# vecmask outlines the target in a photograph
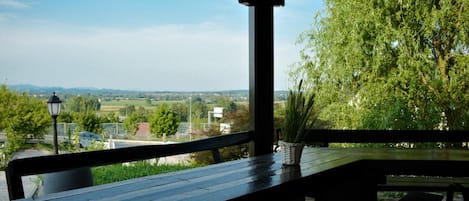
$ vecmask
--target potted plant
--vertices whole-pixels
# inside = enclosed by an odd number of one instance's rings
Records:
[[[307,134],[306,129],[310,127],[314,123],[313,119],[314,111],[314,94],[306,91],[303,86],[303,80],[300,80],[296,90],[290,90],[285,104],[285,117],[281,132],[281,139],[279,142],[282,154],[282,163],[285,165],[298,165],[301,159],[301,155],[305,144],[304,142],[306,134]]]

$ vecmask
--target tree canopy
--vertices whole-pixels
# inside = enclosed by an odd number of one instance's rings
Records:
[[[77,113],[77,120],[81,131],[85,131],[101,134],[103,130],[101,124],[103,120],[103,119],[96,114],[96,112],[92,111],[89,111],[85,112]]]
[[[325,10],[317,15],[312,29],[302,34],[299,41],[304,43],[305,47],[301,54],[302,60],[292,72],[293,76],[303,72],[316,91],[316,104],[322,108],[320,118],[331,122],[334,128],[365,129],[469,129],[469,0],[400,1],[362,0],[349,1],[337,0],[325,0]]]
[[[0,88],[0,131],[5,129],[8,142],[7,145],[7,154],[11,154],[21,147],[28,137],[37,138],[41,138],[44,134],[51,124],[51,118],[47,110],[47,106],[46,101],[38,99],[29,95],[26,93],[19,93],[11,91],[3,84]]]
[[[177,130],[179,126],[180,119],[176,113],[170,110],[169,106],[165,104],[161,104],[154,112],[153,116],[151,117],[150,117],[149,121],[151,133],[155,135],[156,137],[167,136],[176,134]]]
[[[132,135],[134,135],[137,133],[138,129],[138,124],[143,122],[147,122],[149,114],[146,113],[148,113],[143,107],[136,112],[131,113],[123,122],[123,128]]]
[[[73,96],[66,100],[65,107],[66,111],[79,112],[98,111],[99,111],[101,106],[101,104],[98,98],[86,96],[87,97],[81,96]]]

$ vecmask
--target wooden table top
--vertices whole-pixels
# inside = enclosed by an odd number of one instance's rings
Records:
[[[45,195],[36,200],[121,200],[222,200],[239,199],[237,200],[260,198],[264,196],[285,196],[296,193],[294,189],[302,183],[315,184],[319,185],[323,182],[327,182],[328,177],[338,173],[354,174],[353,170],[368,171],[381,174],[423,174],[448,176],[469,176],[469,171],[463,171],[469,169],[469,151],[459,150],[415,150],[364,148],[349,148],[345,149],[323,148],[305,148],[300,166],[282,166],[279,153],[271,154],[217,164],[199,168],[164,174],[144,177],[108,184]]]

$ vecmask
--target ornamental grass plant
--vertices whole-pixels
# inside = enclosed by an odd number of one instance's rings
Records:
[[[285,117],[282,130],[282,141],[292,143],[303,143],[306,135],[306,129],[311,127],[314,122],[314,93],[307,91],[303,84],[303,80],[300,80],[299,84],[295,90],[290,90],[287,99],[285,103]]]

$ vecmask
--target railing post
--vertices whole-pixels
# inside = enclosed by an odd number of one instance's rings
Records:
[[[14,162],[10,162],[7,167],[6,172],[6,178],[8,189],[9,195],[9,199],[11,200],[24,198],[24,191],[21,178],[22,175],[19,175],[16,170],[15,172],[15,167]]]
[[[252,151],[257,155],[272,153],[273,149],[273,138],[274,134],[273,115],[274,87],[274,51],[273,20],[273,7],[285,4],[283,0],[239,0],[240,3],[249,6],[249,69],[250,83],[249,87],[250,95],[250,126],[254,133],[254,147]]]

